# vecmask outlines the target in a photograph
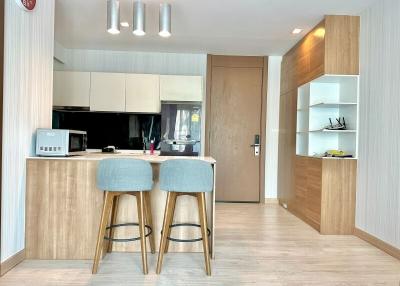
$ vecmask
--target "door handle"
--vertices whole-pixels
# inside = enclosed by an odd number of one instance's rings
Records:
[[[254,140],[254,144],[251,144],[250,147],[254,148],[254,156],[258,157],[260,154],[260,137],[257,133],[257,135],[255,135]]]

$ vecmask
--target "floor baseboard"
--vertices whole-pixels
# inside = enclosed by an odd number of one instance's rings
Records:
[[[265,204],[279,204],[279,200],[276,198],[265,198]]]
[[[25,249],[23,249],[0,264],[0,276],[2,276],[5,274],[21,262],[25,259]]]
[[[400,249],[396,248],[393,246],[361,230],[357,228],[355,228],[354,233],[354,235],[367,242],[387,253],[392,256],[400,260]]]

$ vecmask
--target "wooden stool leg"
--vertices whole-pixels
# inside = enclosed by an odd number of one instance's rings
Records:
[[[172,203],[171,213],[173,214],[170,216],[170,220],[168,222],[168,226],[172,225],[173,223],[173,221],[175,209],[177,197],[177,193],[173,193],[172,200],[171,205]],[[169,248],[169,244],[170,242],[167,238],[166,242],[165,251],[164,253],[167,253]],[[168,232],[167,237],[170,237],[172,228],[169,227],[169,228]]]
[[[168,223],[170,219],[170,216],[173,216],[172,210],[172,206],[173,198],[176,194],[172,192],[168,192],[165,209],[164,216],[162,232],[160,243],[159,253],[158,257],[156,273],[160,274],[161,270],[163,257],[165,250],[166,243],[169,230],[169,225]]]
[[[103,247],[104,237],[106,230],[107,223],[110,216],[110,214],[112,202],[114,195],[113,193],[106,191],[105,195],[102,214],[99,229],[97,241],[96,248],[92,270],[92,274],[96,274],[97,272],[99,262],[101,254]]]
[[[145,207],[144,196],[143,192],[138,192],[136,196],[139,224],[140,237],[141,247],[142,258],[143,272],[144,274],[148,274],[147,255],[145,231],[145,216],[144,211]]]
[[[210,257],[209,246],[207,230],[207,217],[206,208],[205,193],[198,193],[197,195],[199,211],[199,215],[201,228],[204,256],[205,260],[206,272],[209,277],[211,274]]]
[[[115,225],[117,217],[118,209],[119,196],[114,196],[112,204],[112,208],[111,215],[110,225]],[[111,240],[108,241],[107,252],[111,252],[112,250],[113,241]],[[109,236],[110,240],[114,238],[115,228],[110,228]]]
[[[144,194],[145,202],[145,206],[146,222],[151,228],[152,229],[152,233],[149,237],[150,246],[151,252],[153,255],[155,252],[155,239],[154,234],[155,230],[153,227],[152,216],[151,205],[151,201],[150,192],[145,192]]]

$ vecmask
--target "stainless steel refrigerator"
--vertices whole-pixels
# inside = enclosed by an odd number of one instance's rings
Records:
[[[201,103],[162,103],[161,114],[161,155],[172,156],[199,156],[201,148],[200,144],[201,136]]]

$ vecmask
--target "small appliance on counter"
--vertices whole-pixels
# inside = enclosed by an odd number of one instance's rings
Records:
[[[115,153],[117,149],[115,146],[109,146],[102,148],[102,153]]]
[[[86,131],[69,130],[61,129],[37,129],[36,144],[36,156],[47,156],[51,157],[62,156],[67,156],[80,155],[85,153],[87,148],[87,135]]]
[[[200,152],[201,120],[201,103],[195,103],[162,103],[161,114],[161,151],[160,155],[169,156],[198,156]]]

